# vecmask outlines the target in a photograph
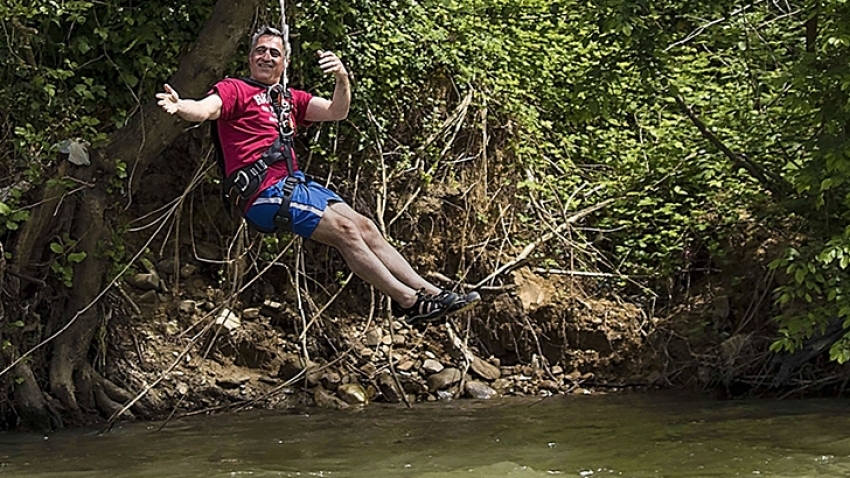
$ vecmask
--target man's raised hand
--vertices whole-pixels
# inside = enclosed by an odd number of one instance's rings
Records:
[[[317,53],[319,57],[319,65],[324,74],[333,74],[339,76],[349,76],[342,62],[337,55],[330,51],[319,50]]]
[[[155,95],[159,100],[158,105],[162,107],[166,112],[172,115],[177,113],[180,100],[178,93],[168,84],[164,84],[165,93],[159,93]]]

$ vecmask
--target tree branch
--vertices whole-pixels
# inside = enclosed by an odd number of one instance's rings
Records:
[[[732,161],[735,165],[744,169],[764,187],[772,193],[779,199],[785,197],[790,189],[790,185],[781,177],[766,170],[760,165],[754,162],[742,154],[737,153],[733,151],[727,146],[705,125],[699,117],[685,102],[680,94],[675,94],[674,96],[677,103],[682,110],[691,120],[704,137]]]

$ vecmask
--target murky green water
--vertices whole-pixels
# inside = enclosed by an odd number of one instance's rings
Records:
[[[460,401],[432,404],[417,404],[411,409],[373,405],[358,411],[321,411],[308,415],[286,415],[265,411],[187,419],[173,422],[161,433],[151,424],[127,424],[104,436],[91,431],[64,431],[47,436],[28,434],[0,434],[0,476],[41,477],[460,477],[542,477],[552,475],[570,477],[709,477],[756,476],[789,477],[850,477],[850,402],[843,400],[769,401],[713,401],[665,395],[565,396],[542,399],[504,399],[487,402]]]

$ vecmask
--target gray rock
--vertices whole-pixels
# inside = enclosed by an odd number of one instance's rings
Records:
[[[358,383],[349,383],[338,386],[337,395],[344,401],[349,404],[366,404],[368,401],[366,390]]]
[[[442,390],[461,381],[462,376],[461,372],[455,368],[446,368],[438,373],[432,375],[428,377],[427,382],[429,389],[433,391]]]
[[[330,409],[344,409],[349,408],[349,404],[338,398],[328,391],[321,387],[317,387],[314,391],[313,397],[317,406]]]
[[[266,316],[274,318],[279,318],[284,311],[285,308],[284,305],[279,302],[269,300],[265,300],[261,308],[261,313]]]
[[[543,390],[547,390],[556,393],[560,391],[561,386],[560,388],[559,384],[551,380],[543,380],[539,382],[538,387]]]
[[[365,341],[366,345],[370,347],[375,347],[381,343],[382,335],[382,330],[379,328],[373,328],[366,332]]]
[[[216,385],[222,388],[227,389],[232,389],[237,388],[246,383],[250,380],[250,377],[246,375],[232,375],[234,376],[221,377],[216,379]]]
[[[442,364],[435,360],[431,359],[426,359],[422,365],[422,371],[427,374],[435,374],[441,372],[445,368]]]
[[[381,374],[378,380],[378,383],[381,393],[387,402],[394,403],[400,402],[402,398],[395,381],[390,373],[385,372]]]
[[[242,311],[242,318],[245,319],[254,319],[258,317],[260,312],[260,308],[247,308]]]
[[[306,364],[300,355],[290,353],[282,355],[282,361],[278,375],[285,380],[290,380],[303,371],[309,364]]]
[[[342,382],[342,379],[338,373],[333,371],[327,371],[322,377],[321,382],[324,387],[329,390],[336,390]]]
[[[155,273],[140,273],[126,278],[126,281],[132,286],[141,290],[157,290],[160,286],[160,279],[159,275]]]
[[[436,394],[438,400],[447,400],[445,401],[451,400],[454,398],[454,394],[450,391],[444,390],[438,390]]]
[[[235,313],[228,309],[224,307],[221,311],[217,317],[215,322],[217,325],[221,325],[228,330],[231,331],[240,327],[241,325],[241,320]]]
[[[493,381],[499,379],[501,376],[501,372],[500,368],[478,357],[474,357],[470,367],[471,371],[481,378],[488,381]]]
[[[465,386],[465,391],[471,398],[485,400],[498,396],[498,392],[485,383],[478,381],[468,381]]]
[[[186,314],[194,314],[197,310],[197,302],[192,300],[182,300],[179,305],[179,312]]]
[[[411,360],[404,360],[400,362],[400,363],[396,368],[398,371],[407,372],[413,369],[416,365],[415,361]]]
[[[181,278],[185,279],[191,276],[195,272],[197,268],[195,265],[191,264],[186,264],[182,266],[180,270],[180,274]]]

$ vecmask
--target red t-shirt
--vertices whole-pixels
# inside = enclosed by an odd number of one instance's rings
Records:
[[[271,146],[278,137],[278,121],[264,88],[251,85],[238,79],[228,78],[217,83],[214,88],[222,100],[221,114],[217,124],[225,165],[225,171],[228,176],[234,171],[255,162]],[[304,119],[307,106],[313,95],[304,91],[291,89],[293,108],[292,115],[295,125],[310,126]],[[259,191],[261,191],[285,177],[289,173],[285,159],[272,165]],[[297,162],[293,161],[294,169],[298,170]]]

